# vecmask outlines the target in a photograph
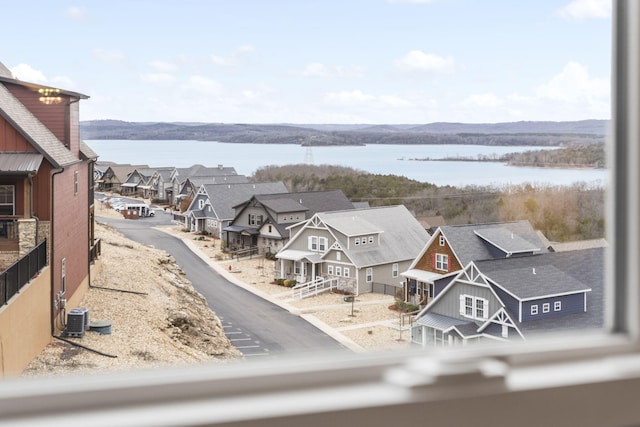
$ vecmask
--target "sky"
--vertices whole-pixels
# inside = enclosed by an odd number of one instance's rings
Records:
[[[3,43],[0,60],[19,79],[83,93],[91,98],[81,101],[81,120],[111,119],[137,122],[397,124],[423,124],[437,122],[489,123],[524,121],[563,121],[610,118],[611,32],[611,6],[609,0],[423,0],[127,0],[87,1],[32,0],[3,6],[3,13],[12,15],[0,27]]]

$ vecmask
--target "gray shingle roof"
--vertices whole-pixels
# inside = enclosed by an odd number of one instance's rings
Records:
[[[491,259],[495,258],[496,256],[488,242],[477,235],[476,232],[487,233],[495,238],[500,234],[518,236],[518,242],[523,245],[522,240],[530,243],[532,248],[538,248],[540,253],[547,253],[548,251],[539,237],[528,221],[517,221],[511,222],[485,224],[477,224],[453,226],[444,226],[439,228],[463,266],[472,261]],[[502,231],[494,231],[497,229],[502,229]]]
[[[224,184],[207,184],[203,185],[211,204],[219,219],[224,220],[229,220],[234,218],[234,211],[233,207],[244,201],[249,200],[253,195],[260,194],[281,193],[286,192],[286,186],[281,182],[272,182],[268,183],[254,183]]]
[[[414,259],[429,239],[429,235],[419,223],[403,205],[357,210],[352,210],[332,212],[324,212],[316,214],[329,228],[353,235],[359,232],[364,234],[381,232],[380,244],[361,245],[354,249],[348,249],[344,243],[343,250],[357,268]]]
[[[90,146],[85,143],[84,141],[80,141],[80,150],[83,156],[88,159],[96,159],[98,158],[98,154],[94,151],[92,150]]]
[[[486,228],[478,230],[474,230],[474,233],[484,240],[508,254],[511,254],[525,252],[536,252],[540,250],[541,246],[532,244],[531,242],[502,227],[495,227],[493,228]]]
[[[303,207],[307,212],[306,218],[309,218],[318,212],[323,212],[354,209],[354,207],[341,190],[331,190],[327,191],[300,192],[280,194],[259,195],[255,198],[266,206],[268,200],[275,199],[288,199],[294,201]],[[274,210],[279,208],[270,204]],[[284,208],[283,204],[280,208]]]
[[[604,319],[604,248],[593,248],[589,249],[545,254],[499,260],[492,260],[477,262],[476,266],[491,279],[499,276],[507,264],[511,264],[513,268],[520,268],[529,270],[535,267],[537,272],[544,266],[553,266],[564,274],[563,279],[570,278],[572,283],[578,282],[583,286],[592,290],[587,295],[587,312],[518,323],[520,331],[541,331],[582,329],[586,328],[593,329],[603,328]],[[567,286],[561,281],[547,284],[540,291],[541,295],[551,292],[559,293]],[[513,320],[517,321],[517,315],[510,313]]]

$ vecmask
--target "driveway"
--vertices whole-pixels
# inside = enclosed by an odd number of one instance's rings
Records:
[[[117,219],[97,216],[96,221],[107,224],[123,233],[127,238],[165,251],[173,256],[195,288],[205,296],[210,307],[220,319],[228,338],[246,357],[287,355],[296,353],[333,351],[338,349],[347,350],[344,346],[305,320],[233,284],[220,275],[210,266],[194,253],[178,238],[153,228],[155,226],[171,224],[171,215],[158,209],[155,216],[133,220]]]

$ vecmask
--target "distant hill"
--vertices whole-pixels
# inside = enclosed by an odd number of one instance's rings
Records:
[[[521,122],[488,124],[434,123],[422,125],[393,124],[385,125],[355,125],[241,124],[201,123],[129,122],[114,120],[96,120],[80,122],[81,135],[84,140],[105,139],[149,140],[204,140],[235,143],[248,143],[318,145],[415,144],[447,144],[563,146],[577,144],[604,142],[608,120],[590,120],[567,122]]]

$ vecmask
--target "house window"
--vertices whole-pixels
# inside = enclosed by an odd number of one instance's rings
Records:
[[[373,280],[373,268],[370,267],[366,269],[366,281],[367,283],[371,283]]]
[[[340,266],[336,266],[335,271],[336,271],[336,275],[339,276],[342,274],[342,268]]]
[[[271,233],[272,231],[272,227],[270,224],[268,227],[268,232]]]
[[[537,305],[532,305],[530,311],[532,316],[533,315],[537,315],[538,313],[538,305],[536,304]]]
[[[369,244],[373,244],[374,242],[374,238],[373,236],[369,236],[368,241]]]
[[[561,311],[562,302],[560,301],[555,301],[554,304],[554,311]]]
[[[75,171],[74,174],[74,196],[77,196],[78,192],[78,171]]]
[[[394,263],[392,266],[392,276],[393,278],[397,278],[399,274],[399,272],[398,263]]]
[[[436,254],[436,263],[435,267],[437,270],[448,271],[448,255],[442,254]]]
[[[550,303],[544,303],[542,306],[542,312],[545,313],[549,313],[550,309]]]
[[[309,244],[308,246],[309,250],[317,251],[318,249],[318,237],[316,236],[310,236],[309,239]]]
[[[336,260],[339,261],[341,260],[341,252],[336,252]]]
[[[357,238],[354,240],[354,244],[357,246],[359,246],[360,242],[360,240],[361,239]]]
[[[205,200],[203,199],[199,199],[198,202],[198,209],[202,210],[204,208]]]
[[[248,224],[251,225],[256,225],[256,215],[254,214],[249,214],[248,219]]]
[[[441,246],[445,246],[445,239],[443,235],[440,235],[439,238],[439,245]]]
[[[66,257],[61,259],[61,282],[60,295],[64,295],[66,292]]]
[[[319,251],[323,252],[327,249],[328,239],[325,237],[320,237],[319,240]]]
[[[344,267],[343,272],[343,276],[347,278],[350,277],[350,272],[348,267]]]
[[[15,199],[14,195],[15,191],[15,187],[12,185],[0,185],[0,215],[10,216],[15,215]]]
[[[333,265],[328,265],[327,270],[327,272],[329,275],[333,275],[334,271]]]
[[[467,295],[460,295],[460,314],[465,317],[468,317],[481,320],[486,320],[488,312],[488,300],[478,297]]]

